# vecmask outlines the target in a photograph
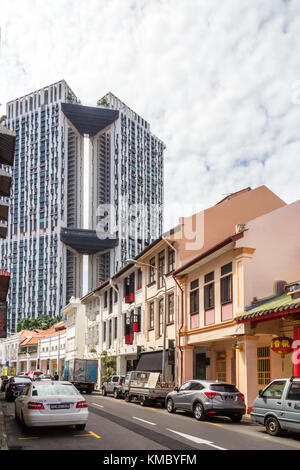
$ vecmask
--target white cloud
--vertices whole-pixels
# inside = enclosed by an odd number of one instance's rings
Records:
[[[166,143],[165,178],[165,199],[167,203],[188,204],[197,201],[200,209],[217,202],[226,194],[245,187],[265,184],[289,203],[299,198],[299,134],[300,104],[295,104],[293,86],[300,78],[299,48],[300,6],[298,1],[254,0],[248,3],[237,0],[184,1],[164,0],[86,0],[53,0],[46,2],[35,0],[12,0],[1,5],[2,46],[0,60],[0,104],[64,77],[84,104],[95,104],[99,97],[110,90],[149,121],[153,132]]]

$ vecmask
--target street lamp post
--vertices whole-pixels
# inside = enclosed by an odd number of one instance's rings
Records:
[[[163,324],[163,345],[162,364],[162,381],[165,382],[166,374],[165,374],[166,352],[166,323],[167,301],[167,286],[165,276],[157,267],[146,263],[139,262],[133,259],[128,259],[127,258],[126,263],[132,263],[136,265],[149,267],[152,269],[154,269],[162,275],[162,277],[164,284],[164,303]]]

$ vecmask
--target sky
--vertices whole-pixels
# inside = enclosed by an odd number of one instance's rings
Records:
[[[165,160],[165,230],[177,223],[179,216],[205,209],[223,199],[225,195],[249,186],[253,188],[265,184],[288,203],[300,199],[300,130],[300,34],[300,4],[299,0],[193,0],[38,0],[1,0],[0,6],[1,47],[0,54],[0,104],[6,102],[64,78],[83,104],[93,105],[109,90],[150,123],[152,132],[166,143]],[[5,106],[1,106],[0,115],[5,113]]]

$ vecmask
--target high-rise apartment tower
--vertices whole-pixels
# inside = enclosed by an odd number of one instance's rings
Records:
[[[136,255],[162,232],[163,178],[163,158],[164,144],[150,132],[150,124],[113,95],[109,93],[98,102],[98,107],[82,106],[66,82],[63,80],[8,103],[6,126],[16,132],[16,143],[11,200],[9,211],[7,239],[0,242],[2,268],[12,273],[8,298],[8,327],[11,332],[15,331],[17,322],[26,317],[36,317],[42,314],[59,315],[71,296],[81,296],[83,283],[83,256],[88,256],[88,288],[93,288],[117,271],[127,259]]]

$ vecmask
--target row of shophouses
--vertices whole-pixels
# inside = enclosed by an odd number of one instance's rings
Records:
[[[47,331],[21,332],[1,342],[2,364],[7,361],[19,371],[40,368],[46,373],[57,371],[62,376],[65,361],[74,358],[97,358],[99,362],[99,387],[103,370],[103,351],[115,358],[117,375],[134,369],[161,371],[164,356],[166,379],[180,385],[191,378],[234,382],[245,395],[247,406],[251,406],[258,391],[276,377],[300,376],[300,250],[300,201],[288,205],[263,185],[253,190],[249,188],[230,195],[214,206],[190,217],[180,219],[177,226],[147,247],[114,275],[81,298],[72,298],[62,312],[65,320]]]

